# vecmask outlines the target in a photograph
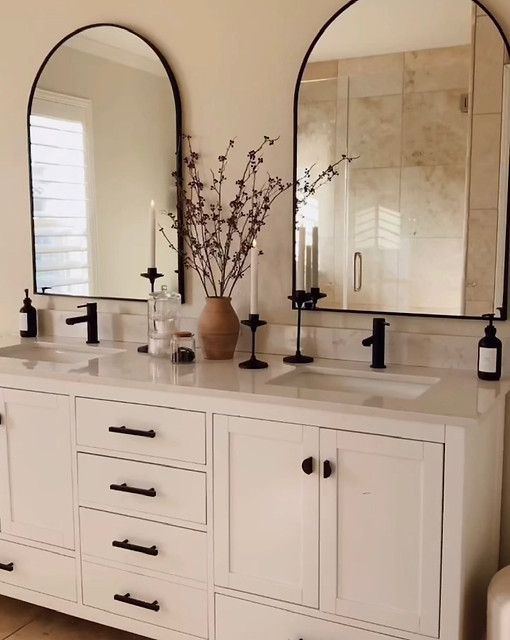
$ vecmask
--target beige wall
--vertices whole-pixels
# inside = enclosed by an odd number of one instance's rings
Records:
[[[305,52],[318,30],[342,3],[337,0],[317,0],[313,3],[291,0],[261,0],[251,5],[235,0],[198,0],[193,3],[169,3],[165,0],[152,0],[143,4],[137,0],[90,0],[85,3],[70,3],[66,0],[23,1],[4,3],[0,34],[0,189],[3,197],[0,215],[0,238],[8,238],[0,252],[0,333],[16,329],[16,313],[23,287],[31,282],[29,199],[26,128],[26,106],[31,83],[42,60],[52,46],[75,28],[94,22],[114,22],[132,27],[153,40],[167,56],[178,78],[184,103],[185,128],[197,138],[197,144],[207,160],[213,162],[228,137],[237,136],[239,148],[250,148],[263,134],[280,135],[282,139],[271,155],[270,168],[286,177],[292,173],[292,108],[295,80]],[[266,282],[261,311],[272,322],[293,321],[287,298],[291,283],[291,197],[289,193],[277,206],[260,242],[265,254],[261,267],[261,277]],[[419,332],[479,335],[479,322],[394,318],[392,328]],[[339,314],[315,314],[312,319],[317,325],[369,327],[370,317]],[[510,7],[507,0],[488,0],[487,4],[499,17],[504,27],[510,32]],[[197,316],[203,304],[200,288],[191,285],[188,277],[188,299],[191,303],[185,311],[186,315]],[[246,278],[234,301],[243,314],[247,309],[249,282]],[[111,309],[143,313],[143,306],[130,303],[112,303]],[[53,299],[52,304],[58,308],[71,308],[74,301]],[[282,274],[277,280],[271,275],[275,273]]]

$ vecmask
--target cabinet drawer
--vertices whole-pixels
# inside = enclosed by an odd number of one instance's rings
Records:
[[[207,556],[206,533],[110,513],[81,508],[80,515],[82,554],[135,567],[206,582],[207,574]]]
[[[258,604],[221,595],[216,595],[216,640],[297,640],[303,638],[310,640],[389,640],[389,636],[371,632],[353,627],[330,622]]]
[[[206,490],[205,473],[172,468],[157,465],[79,453],[78,458],[79,492],[81,506],[96,506],[127,513],[156,517],[160,517],[203,524],[206,522]]]
[[[71,601],[76,601],[75,566],[74,558],[60,555],[49,552],[4,541],[0,541],[0,564],[4,568],[0,570],[0,583],[4,583]]]
[[[76,398],[77,436],[78,444],[112,451],[151,456],[187,462],[205,463],[205,414],[198,412],[177,410],[168,408],[126,403],[82,398]]]
[[[83,562],[83,600],[85,605],[111,612],[115,614],[149,623],[154,625],[205,638],[207,637],[207,591],[200,589],[147,577],[141,575],[100,566],[87,562]],[[128,594],[132,601],[128,602],[119,601],[115,596],[123,598]],[[143,602],[159,610],[143,608]]]

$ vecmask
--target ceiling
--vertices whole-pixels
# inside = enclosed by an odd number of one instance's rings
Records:
[[[475,5],[469,0],[360,0],[340,14],[327,29],[314,48],[309,60],[311,62],[357,57],[469,44],[471,40],[472,10]]]
[[[93,55],[104,58],[117,63],[132,67],[157,75],[166,75],[165,69],[153,49],[144,41],[134,34],[122,28],[109,26],[100,26],[87,29],[74,36],[65,42],[65,46]]]

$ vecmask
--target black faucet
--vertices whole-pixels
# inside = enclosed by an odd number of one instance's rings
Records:
[[[373,318],[373,334],[361,341],[363,346],[372,346],[372,362],[371,367],[378,369],[386,368],[385,361],[385,327],[389,325],[384,318]]]
[[[66,325],[73,325],[87,322],[87,344],[99,344],[98,334],[97,311],[97,303],[87,303],[79,306],[76,308],[86,308],[87,312],[86,315],[79,316],[68,318],[66,318]]]

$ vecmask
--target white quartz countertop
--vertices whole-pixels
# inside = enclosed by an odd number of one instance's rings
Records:
[[[31,386],[23,378],[41,382],[58,381],[60,393],[79,393],[77,385],[90,384],[106,389],[116,387],[145,391],[150,390],[221,399],[226,406],[228,399],[314,410],[403,418],[429,422],[467,426],[474,424],[510,391],[510,377],[495,383],[479,381],[475,370],[471,371],[390,365],[384,370],[374,371],[365,363],[326,359],[316,359],[312,367],[327,369],[330,374],[347,372],[369,380],[390,380],[403,375],[414,381],[433,381],[417,398],[389,397],[372,392],[357,392],[307,388],[294,381],[273,384],[272,379],[295,371],[296,367],[284,363],[281,356],[259,356],[269,363],[269,368],[261,370],[241,370],[237,364],[248,356],[243,353],[237,354],[233,361],[206,361],[198,353],[197,362],[193,364],[174,365],[167,359],[154,358],[137,352],[137,344],[102,342],[98,347],[98,358],[88,355],[89,360],[86,364],[46,362],[0,356],[0,386]],[[41,342],[72,346],[83,345],[83,341],[66,339],[40,338]],[[0,348],[18,343],[21,339],[0,337]],[[130,394],[132,401],[145,401],[134,392]],[[298,365],[301,371],[311,365]]]

